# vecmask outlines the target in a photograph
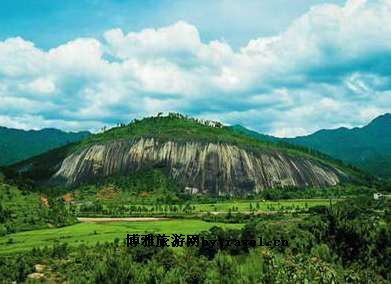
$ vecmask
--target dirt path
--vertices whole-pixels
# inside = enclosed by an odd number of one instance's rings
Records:
[[[76,218],[81,222],[139,222],[152,221],[156,221],[171,220],[168,218],[164,218],[144,217],[134,217],[114,218],[110,218],[104,217],[92,218],[78,217],[80,218]]]

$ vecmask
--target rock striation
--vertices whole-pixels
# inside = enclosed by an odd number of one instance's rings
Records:
[[[51,178],[50,182],[69,186],[73,186],[117,174],[125,174],[155,167],[164,167],[171,178],[184,187],[196,189],[199,193],[222,194],[242,194],[259,192],[266,188],[293,186],[313,186],[317,187],[335,185],[347,176],[342,171],[313,159],[289,155],[283,151],[248,151],[233,145],[221,143],[183,142],[170,141],[162,142],[150,137],[128,140],[121,140],[91,145],[66,157],[57,171]]]

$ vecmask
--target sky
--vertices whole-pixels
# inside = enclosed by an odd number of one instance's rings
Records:
[[[257,131],[281,137],[290,137],[308,134],[323,128],[352,127],[364,125],[377,116],[391,111],[391,0],[353,0],[343,1],[297,0],[293,1],[281,0],[266,1],[258,0],[193,0],[143,0],[88,0],[53,1],[49,0],[2,0],[0,7],[0,125],[14,128],[35,129],[54,127],[72,131],[81,130],[97,130],[104,126],[108,126],[164,111],[175,111],[197,117],[222,121],[227,124],[240,124]]]

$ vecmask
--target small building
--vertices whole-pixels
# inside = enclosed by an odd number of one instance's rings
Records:
[[[374,193],[373,197],[374,197],[375,200],[378,200],[383,198],[383,194],[379,193]]]
[[[194,187],[185,187],[185,192],[189,194],[197,194],[199,193],[199,189]]]

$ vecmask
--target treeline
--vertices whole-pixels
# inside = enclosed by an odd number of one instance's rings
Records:
[[[337,185],[337,186],[321,188],[307,187],[294,187],[274,188],[270,188],[265,190],[258,195],[258,197],[267,200],[301,199],[322,198],[339,198],[349,196],[370,196],[376,192],[377,188],[372,188],[362,185],[347,184]]]

